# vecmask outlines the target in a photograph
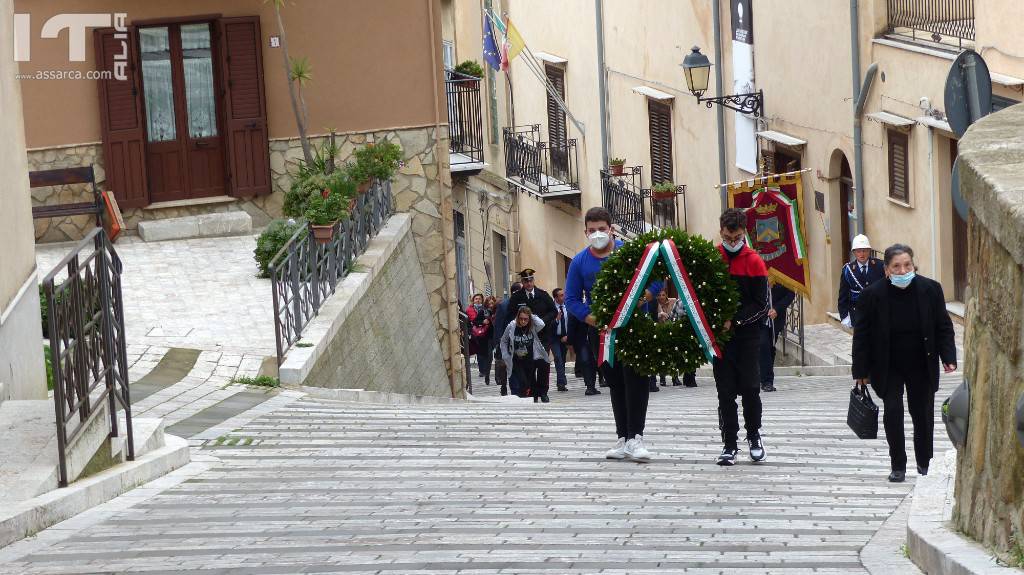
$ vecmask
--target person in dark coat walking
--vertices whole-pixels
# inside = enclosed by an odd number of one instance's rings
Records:
[[[565,370],[566,356],[569,344],[569,332],[568,323],[570,315],[565,307],[564,300],[564,290],[556,287],[553,291],[553,297],[556,307],[555,323],[552,332],[551,348],[555,363],[556,379],[556,390],[561,391],[567,391],[567,380]]]
[[[891,462],[890,482],[902,482],[905,478],[907,456],[905,448],[903,395],[905,388],[914,432],[914,448],[918,474],[926,476],[933,453],[934,395],[939,388],[940,362],[946,374],[955,371],[957,363],[953,325],[946,310],[943,290],[938,282],[916,274],[912,249],[906,245],[896,244],[886,249],[884,256],[885,272],[889,280],[872,284],[860,294],[854,328],[852,376],[859,386],[870,385],[885,404],[883,421]]]
[[[519,273],[522,289],[510,297],[510,320],[514,319],[516,312],[520,307],[529,306],[538,317],[545,323],[541,335],[542,343],[546,349],[550,351],[551,338],[554,331],[555,321],[557,310],[553,299],[549,293],[535,286],[534,278],[535,270],[531,268],[526,268]]]
[[[762,327],[760,352],[760,387],[763,392],[772,392],[776,391],[774,384],[774,364],[776,356],[776,345],[778,337],[785,329],[787,310],[795,299],[795,293],[784,286],[776,283],[772,286],[770,291],[772,308],[768,311],[768,319]]]
[[[573,348],[576,359],[576,364],[575,368],[578,373],[577,377],[582,377],[585,385],[585,395],[589,396],[602,394],[597,387],[599,374],[594,353],[588,339],[588,325],[576,318],[573,314],[569,313],[568,329],[569,333],[569,341]]]
[[[872,252],[869,240],[864,234],[855,237],[852,242],[852,253],[854,258],[844,266],[841,273],[840,288],[838,299],[838,311],[842,324],[851,329],[855,323],[858,299],[863,290],[886,277],[883,262],[871,256]]]
[[[516,395],[517,383],[514,373],[510,376],[508,368],[501,355],[499,343],[506,327],[512,320],[510,309],[510,297],[505,297],[496,307],[493,332],[494,352],[494,363],[495,381],[500,387],[500,393],[503,397],[508,394],[508,389],[510,385]],[[517,282],[511,285],[509,294],[513,295],[521,289],[521,284]]]

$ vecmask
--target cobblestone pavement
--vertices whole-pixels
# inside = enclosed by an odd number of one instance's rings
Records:
[[[123,286],[127,340],[140,345],[163,347],[180,347],[240,354],[275,355],[275,349],[272,298],[270,280],[256,278],[257,265],[253,258],[255,236],[195,239],[146,243],[134,235],[118,239],[115,248],[124,265]],[[68,244],[36,245],[36,258],[41,275],[47,274],[73,247]]]
[[[191,466],[0,552],[0,572],[24,574],[121,572],[238,574],[347,573],[561,573],[727,573],[731,574],[864,573],[861,550],[913,489],[914,474],[903,484],[887,484],[888,465],[884,440],[858,441],[844,425],[849,383],[848,377],[779,378],[780,392],[764,395],[768,463],[722,468],[712,463],[720,448],[713,386],[703,380],[697,389],[670,387],[652,396],[647,435],[656,458],[648,465],[602,459],[612,437],[608,394],[583,398],[578,379],[550,405],[490,400],[431,406],[368,405],[298,398],[206,444]],[[937,453],[949,447],[940,424],[936,429]],[[938,398],[945,397],[958,378],[947,377]]]

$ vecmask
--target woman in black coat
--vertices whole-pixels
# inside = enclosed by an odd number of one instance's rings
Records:
[[[858,302],[853,345],[853,377],[859,385],[871,385],[884,404],[883,422],[890,453],[891,471],[888,481],[899,482],[904,481],[907,459],[905,448],[903,395],[905,387],[914,431],[914,446],[918,475],[926,475],[933,452],[934,396],[938,389],[940,360],[946,373],[954,371],[957,365],[953,326],[946,309],[942,287],[938,282],[916,274],[912,248],[896,243],[885,251],[884,262],[887,281],[875,282],[863,291]]]

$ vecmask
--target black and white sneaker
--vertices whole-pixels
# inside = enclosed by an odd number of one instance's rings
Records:
[[[760,434],[747,438],[749,449],[749,454],[752,461],[757,462],[762,462],[766,460],[767,455],[762,442]]]
[[[728,446],[723,448],[722,453],[718,456],[717,465],[724,466],[731,466],[735,465],[738,454],[738,449],[729,447]]]

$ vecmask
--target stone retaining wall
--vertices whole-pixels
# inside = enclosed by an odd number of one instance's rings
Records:
[[[953,520],[957,528],[1007,558],[1012,548],[1011,537],[1016,537],[1016,544],[1024,549],[1024,449],[1015,437],[1015,404],[1024,392],[1024,266],[1024,106],[1017,105],[983,119],[972,127],[960,144],[961,188],[970,205],[969,232],[969,281],[973,292],[967,304],[965,377],[971,384],[971,406],[967,444],[960,454],[956,482],[956,503]]]

